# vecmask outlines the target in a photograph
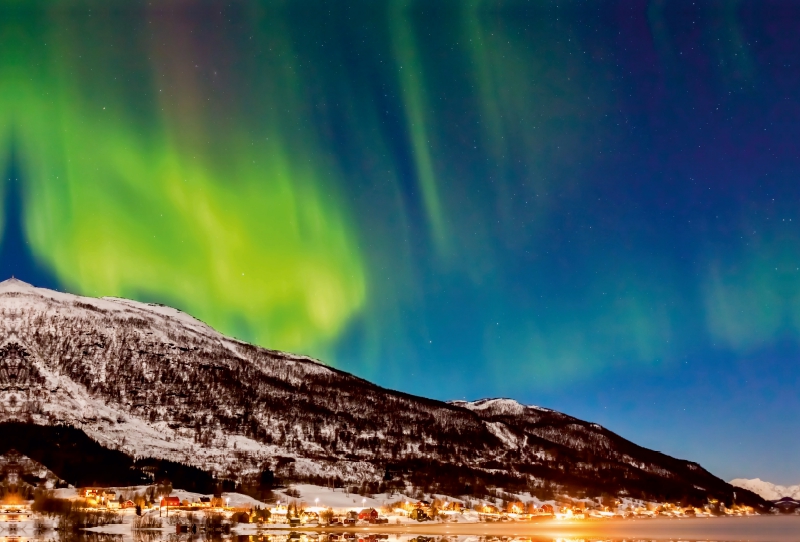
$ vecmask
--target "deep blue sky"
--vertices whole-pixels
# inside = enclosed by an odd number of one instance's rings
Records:
[[[170,303],[202,318],[223,331],[271,347],[310,354],[389,387],[442,399],[507,396],[600,423],[641,444],[699,462],[723,478],[758,477],[785,484],[800,482],[796,451],[800,445],[800,233],[798,226],[800,155],[800,7],[790,2],[548,2],[444,0],[440,2],[296,2],[289,9],[242,1],[219,8],[186,3],[159,10],[132,7],[104,12],[97,3],[66,2],[57,8],[5,9],[0,76],[11,83],[0,97],[0,141],[7,149],[1,270],[30,282],[90,295],[121,295]]]

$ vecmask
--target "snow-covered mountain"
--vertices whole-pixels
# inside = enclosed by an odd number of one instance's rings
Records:
[[[776,501],[785,497],[789,497],[796,500],[800,500],[800,484],[789,486],[783,486],[764,481],[758,478],[753,479],[733,479],[730,483],[734,486],[749,490],[759,495],[766,500],[772,501]]]
[[[0,422],[66,424],[79,428],[102,445],[138,457],[154,457],[194,465],[221,477],[234,478],[271,469],[280,478],[326,485],[335,481],[351,484],[406,484],[450,494],[479,493],[488,485],[521,491],[551,491],[558,487],[598,495],[603,492],[667,499],[688,498],[703,501],[709,494],[728,501],[735,489],[694,463],[673,458],[636,445],[603,428],[548,409],[523,405],[507,399],[444,403],[386,389],[306,357],[260,348],[222,335],[196,319],[168,307],[112,298],[93,299],[37,288],[13,279],[0,282]],[[749,494],[755,504],[762,502],[755,494]]]

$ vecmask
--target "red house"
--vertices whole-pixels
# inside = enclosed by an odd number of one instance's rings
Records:
[[[542,513],[547,514],[554,514],[554,509],[552,505],[548,504],[543,504],[540,509]]]
[[[378,512],[373,508],[365,508],[360,511],[358,515],[358,519],[364,521],[373,521],[378,518]]]
[[[178,507],[182,505],[179,498],[175,496],[170,496],[168,497],[162,498],[161,503],[161,507]]]

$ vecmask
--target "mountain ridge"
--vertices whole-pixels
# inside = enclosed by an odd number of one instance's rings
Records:
[[[511,399],[442,402],[384,388],[310,358],[258,347],[223,335],[198,320],[175,309],[118,298],[89,298],[35,287],[14,279],[0,283],[0,422],[73,425],[103,445],[137,457],[155,457],[195,466],[225,478],[240,479],[269,469],[284,479],[371,486],[408,484],[453,493],[484,491],[487,486],[546,492],[568,489],[596,494],[603,492],[700,501],[709,497],[731,501],[734,488],[696,464],[640,447],[601,426],[541,407],[523,405]],[[746,497],[758,504],[762,502],[754,493]]]
[[[791,498],[796,500],[800,500],[800,484],[785,486],[763,481],[759,478],[750,479],[738,478],[730,481],[731,485],[752,491],[768,501],[777,501],[783,498]]]

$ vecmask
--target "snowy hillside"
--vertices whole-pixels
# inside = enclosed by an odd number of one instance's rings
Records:
[[[734,486],[746,489],[751,491],[770,501],[775,501],[785,497],[790,497],[796,500],[800,500],[800,485],[784,486],[778,485],[755,478],[756,479],[733,479],[730,483]]]
[[[579,490],[702,500],[709,494],[728,499],[734,488],[693,463],[642,448],[603,428],[545,408],[525,406],[508,399],[445,403],[388,390],[308,358],[260,348],[223,336],[194,318],[171,308],[114,298],[94,299],[40,289],[13,279],[0,284],[0,420],[48,425],[67,424],[80,429],[104,446],[138,457],[154,457],[193,465],[230,479],[271,469],[279,479],[323,485],[337,484],[417,486],[455,494],[483,491],[486,486],[546,492],[563,487]]]

